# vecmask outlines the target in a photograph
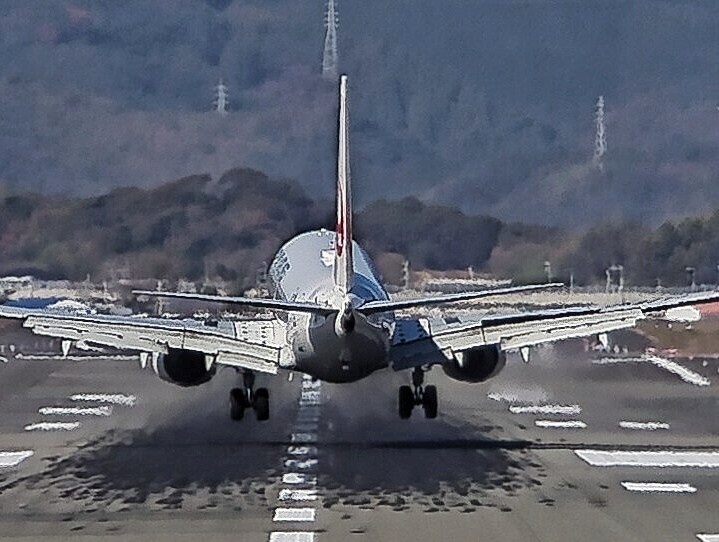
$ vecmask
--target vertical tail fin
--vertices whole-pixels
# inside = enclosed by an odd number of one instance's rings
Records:
[[[349,154],[349,124],[347,76],[343,74],[340,78],[338,139],[337,180],[337,218],[335,248],[334,278],[336,287],[344,294],[348,293],[353,286],[354,280],[352,237],[352,211]]]

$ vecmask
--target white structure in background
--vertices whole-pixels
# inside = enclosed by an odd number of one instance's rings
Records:
[[[322,66],[322,76],[326,79],[336,81],[338,74],[338,48],[337,43],[338,17],[336,9],[335,0],[328,0],[325,21],[326,33],[324,43]]]
[[[218,85],[215,88],[215,97],[213,103],[215,110],[218,114],[223,115],[227,114],[227,109],[229,104],[228,99],[228,89],[221,78]]]
[[[595,110],[595,124],[596,128],[593,161],[594,166],[603,172],[603,158],[607,150],[606,129],[605,121],[604,100],[604,96],[599,96]]]

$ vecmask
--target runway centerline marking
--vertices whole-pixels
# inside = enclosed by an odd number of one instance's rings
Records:
[[[26,425],[24,428],[25,431],[71,431],[80,428],[80,422],[42,422]]]
[[[300,433],[291,433],[291,441],[295,443],[313,443],[317,442],[317,435],[312,433],[306,432]]]
[[[273,519],[274,522],[315,522],[316,511],[314,508],[276,508]]]
[[[318,494],[316,489],[285,489],[280,489],[279,496],[279,501],[314,501],[318,499]]]
[[[17,465],[26,459],[34,455],[34,451],[28,450],[23,451],[4,451],[0,452],[0,468],[12,467]]]
[[[313,475],[309,475],[304,473],[285,473],[282,479],[282,483],[289,484],[298,484],[317,485],[317,477]]]
[[[668,493],[694,493],[698,490],[693,486],[687,483],[670,483],[648,482],[621,482],[621,484],[626,490],[635,492]]]
[[[535,420],[535,424],[537,427],[552,428],[567,428],[582,429],[587,427],[586,423],[580,420]]]
[[[296,455],[317,456],[317,447],[313,446],[293,446],[288,446],[287,453],[291,455]]]
[[[315,533],[311,532],[270,532],[269,542],[314,542],[315,538]]]
[[[297,470],[308,470],[312,469],[317,466],[319,460],[312,458],[308,459],[301,460],[295,459],[287,459],[284,463],[285,467],[290,468]]]
[[[647,430],[651,431],[660,430],[668,430],[670,427],[669,423],[653,421],[648,422],[630,421],[620,421],[618,426],[625,429],[640,430]]]
[[[85,408],[73,407],[42,407],[37,411],[43,415],[68,415],[91,416],[110,416],[112,413],[112,407],[108,406],[101,406],[99,407],[89,407]]]
[[[719,451],[650,451],[588,450],[575,450],[575,454],[591,466],[608,467],[620,466],[641,467],[656,467],[661,468],[674,467],[719,468]]]
[[[576,415],[581,413],[581,407],[578,405],[568,405],[546,404],[544,405],[513,405],[509,406],[509,412],[516,414],[553,414]]]
[[[125,406],[134,406],[136,403],[136,397],[133,395],[113,394],[82,393],[84,394],[75,394],[69,397],[71,401],[83,401],[114,404]]]

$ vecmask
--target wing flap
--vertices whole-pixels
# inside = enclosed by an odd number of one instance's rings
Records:
[[[359,312],[367,315],[382,312],[389,312],[433,305],[437,305],[465,301],[471,301],[483,298],[521,293],[558,288],[562,287],[563,283],[549,283],[503,288],[499,288],[477,291],[465,292],[453,294],[447,294],[421,298],[397,300],[379,300],[369,302],[359,307]]]
[[[634,327],[638,321],[645,317],[639,309],[602,313],[521,324],[506,324],[484,330],[485,344],[499,344],[502,350],[509,350],[572,338],[584,337],[612,331]]]
[[[24,319],[23,325],[36,334],[92,343],[123,349],[164,354],[171,348],[199,351],[213,357],[215,363],[270,373],[277,373],[280,366],[289,364],[287,352],[283,342],[282,323],[278,320],[258,320],[235,322],[222,322],[223,326],[217,328],[205,326],[200,321],[166,321],[158,319],[141,319],[126,317],[80,316],[54,314],[41,311],[0,307],[0,316]]]

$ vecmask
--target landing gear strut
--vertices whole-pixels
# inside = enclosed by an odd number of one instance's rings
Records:
[[[421,405],[424,410],[425,417],[429,419],[434,419],[437,415],[438,407],[437,388],[433,385],[423,386],[424,380],[424,371],[420,368],[415,368],[412,374],[412,387],[406,385],[399,388],[399,415],[401,419],[409,419],[415,405]]]
[[[233,388],[230,392],[230,415],[231,419],[237,421],[243,419],[246,408],[254,408],[257,421],[264,421],[269,419],[269,391],[265,388],[254,389],[255,374],[250,371],[243,371],[243,389],[239,388]]]

